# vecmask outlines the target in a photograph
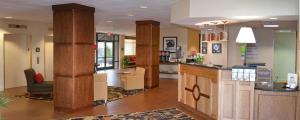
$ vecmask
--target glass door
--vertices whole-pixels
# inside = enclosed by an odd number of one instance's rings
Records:
[[[101,42],[97,42],[97,61],[96,61],[98,65],[97,70],[109,69],[113,69],[114,67],[113,60],[114,62],[114,57],[113,57],[114,55],[113,42],[105,41],[99,41]]]

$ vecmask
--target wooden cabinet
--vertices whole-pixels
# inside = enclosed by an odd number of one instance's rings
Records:
[[[254,82],[244,81],[235,81],[231,80],[231,71],[223,71],[222,74],[222,83],[221,90],[222,88],[221,99],[221,113],[220,111],[221,120],[253,120],[253,116],[254,94]]]
[[[269,91],[255,90],[255,110],[254,119],[257,120],[300,120],[300,100],[299,95],[300,97],[300,93],[299,91],[293,92],[281,92]]]

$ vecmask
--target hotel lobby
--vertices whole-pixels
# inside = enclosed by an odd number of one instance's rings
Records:
[[[209,0],[103,0],[8,0],[2,0],[0,6],[0,119],[11,120],[118,120],[281,120],[300,120],[300,75],[299,0],[263,0],[245,1],[233,0],[227,1]]]

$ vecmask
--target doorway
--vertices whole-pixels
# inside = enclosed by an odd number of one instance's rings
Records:
[[[100,70],[105,69],[113,69],[114,67],[114,49],[113,42],[107,41],[99,41],[101,42],[97,42],[97,60],[98,68],[96,68]]]
[[[24,74],[24,70],[30,68],[31,68],[31,41],[30,36],[29,36],[25,34],[5,34],[4,37],[4,89],[18,87],[22,86],[26,86],[26,79]]]
[[[99,70],[113,69],[118,67],[119,63],[119,42],[119,35],[115,34],[109,34],[109,35],[105,33],[96,33],[96,56],[95,61],[97,66],[96,69]]]

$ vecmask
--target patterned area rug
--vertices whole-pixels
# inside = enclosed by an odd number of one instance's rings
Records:
[[[133,90],[129,90],[127,91],[122,88],[123,87],[108,86],[108,98],[107,102],[109,102],[121,99],[128,96],[134,95],[140,93],[144,91],[143,89]],[[105,101],[103,100],[96,100],[98,101],[94,101],[94,105],[97,106],[97,105],[101,105],[105,104]]]
[[[23,97],[36,100],[41,100],[52,101],[53,99],[51,95],[49,94],[36,94],[29,96],[30,95],[26,93],[22,95],[17,95],[14,97]]]
[[[107,102],[109,102],[121,99],[128,96],[134,95],[140,93],[144,91],[143,89],[133,90],[129,90],[127,91],[120,87],[110,86],[108,86],[108,98]],[[23,97],[36,100],[42,100],[51,101],[53,100],[52,96],[51,96],[48,94],[42,94],[38,95],[38,94],[30,96],[26,93],[27,94],[19,95],[14,96],[17,97]],[[105,104],[105,101],[103,100],[96,100],[98,101],[94,101],[94,106],[96,106]]]
[[[110,115],[90,116],[88,117],[73,118],[67,119],[70,120],[194,120],[194,118],[175,108],[171,108],[169,109],[163,109],[155,110],[148,112],[140,112],[124,114]]]

